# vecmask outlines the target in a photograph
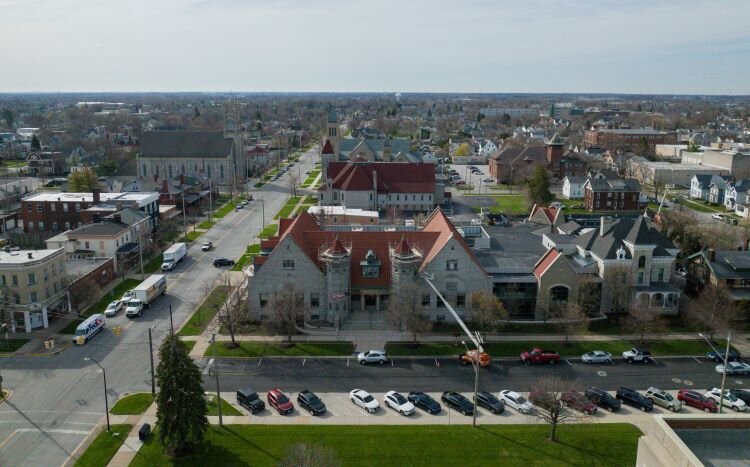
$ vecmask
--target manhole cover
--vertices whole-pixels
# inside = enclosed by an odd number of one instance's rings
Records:
[[[692,386],[693,384],[694,383],[690,380],[684,380],[684,384],[688,386]]]
[[[678,384],[682,382],[683,381],[679,378],[672,378],[672,380],[674,383],[678,383]]]
[[[607,372],[605,371],[599,370],[601,371],[597,371],[597,375],[602,376],[600,377],[605,377],[607,376]]]

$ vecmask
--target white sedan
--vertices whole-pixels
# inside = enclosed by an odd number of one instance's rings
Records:
[[[599,350],[595,350],[584,354],[581,356],[581,360],[585,363],[589,364],[598,363],[608,363],[612,364],[613,362],[612,354],[611,353]]]
[[[369,413],[374,413],[378,411],[380,407],[376,399],[370,394],[366,391],[361,389],[355,389],[350,392],[350,398],[353,403],[363,408]]]
[[[721,395],[721,390],[718,388],[713,388],[704,394],[706,397],[715,401],[718,405],[721,398],[723,406],[729,407],[736,412],[745,411],[747,407],[744,401],[738,398],[732,394],[727,390],[724,391],[724,396],[722,400]]]
[[[108,317],[114,316],[121,310],[123,306],[123,302],[119,300],[115,300],[110,303],[105,310],[104,314]]]
[[[388,361],[387,353],[383,350],[371,350],[366,352],[361,352],[357,354],[357,358],[359,363],[363,365],[369,363],[378,363],[382,365]]]
[[[508,406],[523,414],[528,414],[532,412],[535,406],[518,393],[511,390],[501,390],[498,394],[498,398]]]
[[[406,416],[411,415],[415,410],[415,406],[403,396],[399,393],[394,391],[390,391],[385,394],[384,399],[384,404],[400,413],[401,415]]]
[[[742,362],[731,361],[733,362],[727,362],[726,369],[727,375],[738,375],[750,374],[750,364]],[[723,374],[725,370],[723,364],[720,364],[715,367],[715,371]]]

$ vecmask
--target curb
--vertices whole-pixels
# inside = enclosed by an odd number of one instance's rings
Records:
[[[71,342],[61,348],[49,353],[41,353],[19,354],[0,354],[0,358],[35,358],[55,356],[65,351],[73,345]]]

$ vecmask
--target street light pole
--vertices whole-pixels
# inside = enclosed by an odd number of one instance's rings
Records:
[[[174,332],[173,319],[172,310],[172,306],[170,303],[169,307],[170,325],[170,332],[173,336]]]
[[[187,242],[188,240],[187,223],[186,216],[185,199],[184,194],[184,190],[183,188],[182,195],[182,206],[183,216],[184,234],[185,236],[184,241]]]
[[[96,363],[103,372],[104,389],[105,395],[105,408],[106,412],[107,430],[109,433],[111,430],[109,415],[108,400],[107,390],[106,371],[99,362],[95,359],[89,357],[85,357],[84,360],[87,361],[92,361]]]
[[[155,385],[154,362],[153,358],[152,335],[152,330],[154,326],[150,326],[148,329],[149,343],[149,353],[151,373],[151,390],[152,396],[155,396]]]
[[[727,370],[727,365],[730,347],[731,333],[731,329],[727,335],[727,345],[723,363],[723,369],[721,385],[720,391],[720,397],[719,406],[718,410],[720,414],[723,412],[723,403]],[[713,349],[717,356],[722,355],[702,333],[698,333],[700,337],[704,338],[711,348]]]
[[[223,427],[223,420],[221,408],[221,404],[222,400],[220,396],[220,389],[218,368],[217,351],[216,349],[217,345],[216,338],[216,334],[213,332],[211,341],[213,345],[214,368],[214,372],[216,388],[216,396],[218,412],[219,421],[219,425]]]

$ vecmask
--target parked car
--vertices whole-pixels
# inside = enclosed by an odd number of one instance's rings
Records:
[[[582,355],[581,358],[582,362],[589,364],[598,363],[608,363],[613,364],[613,358],[611,353],[599,350],[595,350]]]
[[[257,393],[251,389],[247,388],[236,390],[236,400],[239,405],[245,408],[254,414],[265,409],[265,403],[259,398]]]
[[[491,358],[489,354],[485,352],[478,352],[478,350],[468,350],[468,351],[458,356],[463,366],[464,365],[472,364],[478,360],[481,367],[487,367],[491,362]]]
[[[721,396],[721,389],[714,387],[705,393],[705,396],[718,404],[721,401],[722,406],[728,407],[737,412],[746,412],[747,406],[743,400],[736,397],[726,390],[725,389],[723,399]]]
[[[722,214],[715,213],[714,215],[713,213],[711,217],[715,220],[719,220],[720,221],[724,219],[724,216]]]
[[[622,358],[630,364],[635,363],[649,363],[653,362],[652,356],[649,350],[635,347],[630,350],[622,353]]]
[[[359,363],[363,365],[369,363],[377,363],[382,365],[388,361],[387,353],[383,350],[371,350],[366,352],[361,352],[357,354],[357,359]]]
[[[529,351],[521,353],[520,356],[521,361],[527,364],[530,363],[544,363],[555,364],[560,362],[560,356],[557,352],[549,350],[543,350],[539,348],[534,348]]]
[[[244,205],[242,203],[238,203],[236,206],[236,210],[238,210],[243,209]]]
[[[213,248],[213,244],[211,241],[207,241],[203,243],[201,248],[203,252],[204,251],[209,251]]]
[[[654,404],[662,407],[674,412],[677,412],[681,410],[682,405],[681,401],[678,400],[669,393],[660,389],[653,387],[649,387],[646,391],[645,396]]]
[[[105,316],[110,317],[114,316],[121,310],[123,306],[123,302],[119,300],[115,300],[110,303],[107,307],[104,312]]]
[[[584,395],[576,391],[570,391],[562,394],[560,400],[566,406],[589,415],[593,415],[597,410],[597,405],[594,403]]]
[[[523,414],[530,414],[534,409],[534,405],[518,393],[511,390],[502,390],[498,393],[498,397],[505,405],[514,409]]]
[[[441,399],[444,404],[450,408],[453,408],[458,411],[465,415],[473,415],[474,409],[474,404],[468,399],[461,394],[453,391],[447,391],[442,394]]]
[[[421,409],[425,411],[429,414],[438,414],[441,410],[441,405],[430,396],[422,392],[412,391],[407,396],[408,400],[413,403],[416,407]]]
[[[267,392],[267,400],[269,405],[277,410],[279,414],[284,415],[288,414],[292,412],[294,408],[292,403],[289,399],[278,387]]]
[[[484,181],[482,182],[487,183],[492,183],[496,181],[493,178],[489,177],[482,180]]]
[[[727,391],[735,397],[745,402],[746,406],[750,404],[750,391],[747,390],[729,389],[725,391]]]
[[[500,400],[491,393],[487,391],[478,391],[476,399],[476,406],[485,408],[494,414],[498,414],[503,412],[505,408],[504,402]]]
[[[727,375],[743,375],[750,374],[750,364],[745,363],[743,362],[731,361],[726,363],[726,371]],[[725,367],[724,362],[720,364],[715,366],[715,372],[722,374],[725,372]]]
[[[684,389],[680,389],[677,395],[677,399],[686,405],[697,408],[706,412],[715,412],[718,410],[717,405],[713,400],[709,399],[702,394],[694,390]]]
[[[305,389],[305,390],[300,391],[297,397],[297,401],[299,406],[305,409],[312,415],[318,415],[322,414],[326,412],[326,406],[318,396],[309,390]]]
[[[131,299],[135,298],[135,293],[133,290],[129,290],[124,293],[120,299],[120,303],[127,304]]]
[[[604,390],[596,387],[589,387],[585,392],[586,397],[598,406],[606,409],[611,412],[619,411],[621,407],[621,402]]]
[[[620,387],[616,393],[616,398],[626,404],[637,408],[644,412],[653,410],[653,402],[634,390],[626,387]]]
[[[232,266],[235,264],[234,260],[229,259],[221,257],[219,258],[215,258],[213,261],[213,266],[217,267]]]
[[[384,404],[400,413],[403,416],[408,416],[414,413],[415,409],[414,404],[404,397],[399,393],[395,391],[390,391],[385,394],[384,399]]]
[[[706,358],[713,361],[718,363],[723,362],[727,352],[722,352],[716,353],[718,352],[712,350],[706,353]],[[729,351],[727,362],[739,361],[742,358],[739,352],[732,350]]]
[[[369,413],[373,413],[377,412],[380,408],[380,406],[376,399],[369,393],[367,391],[360,389],[355,389],[350,392],[350,399],[354,404],[359,406],[364,409]]]

